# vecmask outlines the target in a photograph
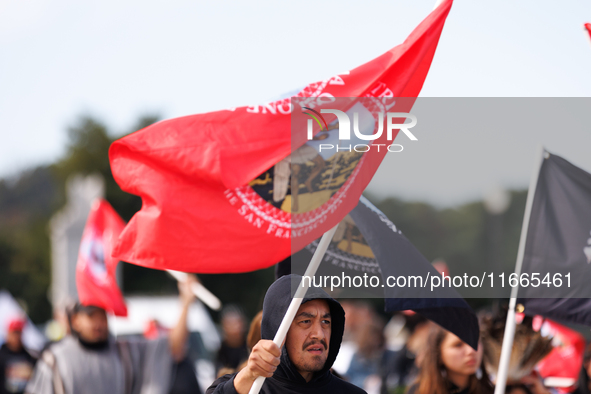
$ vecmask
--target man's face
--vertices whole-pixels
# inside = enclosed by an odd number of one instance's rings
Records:
[[[322,299],[315,299],[307,302],[301,305],[296,314],[296,316],[287,334],[285,345],[290,359],[300,374],[308,381],[312,378],[313,373],[321,370],[324,366],[328,355],[331,332],[331,318],[329,306],[327,301]]]
[[[244,325],[244,321],[240,315],[235,314],[231,314],[224,317],[222,321],[222,328],[225,336],[231,338],[238,338],[243,339],[245,329]]]
[[[9,332],[8,330],[5,340],[6,344],[10,350],[15,351],[20,351],[22,348],[22,334],[21,330],[10,330]]]
[[[97,308],[93,310],[89,313],[85,312],[79,312],[72,316],[72,328],[78,333],[82,340],[91,343],[96,343],[106,341],[108,338],[108,323],[105,311]]]

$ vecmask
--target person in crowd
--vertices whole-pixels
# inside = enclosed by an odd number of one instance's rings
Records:
[[[583,364],[580,371],[578,380],[576,386],[576,388],[573,392],[573,394],[591,394],[591,344],[587,344],[584,354]]]
[[[346,300],[341,302],[346,317],[344,334],[339,353],[332,368],[340,375],[346,375],[353,357],[357,349],[357,338],[361,328],[365,322],[373,320],[377,317],[375,312],[368,302],[357,300]]]
[[[23,393],[27,383],[32,375],[36,360],[24,347],[22,339],[22,333],[27,321],[23,318],[14,318],[8,322],[6,338],[5,342],[0,348],[0,394],[6,394]]]
[[[171,383],[168,394],[187,394],[202,393],[198,382],[194,366],[194,362],[186,353],[184,358],[179,361],[174,361],[172,364],[172,370],[170,378]],[[171,331],[156,319],[152,319],[148,323],[144,332],[144,338],[151,340],[153,340],[168,336]]]
[[[249,354],[257,343],[261,340],[261,331],[262,311],[259,311],[255,316],[251,322],[250,326],[249,331],[246,338],[246,343],[248,348]],[[218,378],[224,375],[228,374],[232,374],[241,370],[247,365],[248,359],[245,359],[236,369],[226,368],[222,368],[218,371],[217,376]]]
[[[246,325],[244,315],[238,307],[234,306],[228,306],[222,311],[221,322],[223,337],[221,345],[216,358],[216,372],[219,372],[222,368],[234,370],[243,362],[248,358],[249,350],[246,345],[245,330]]]
[[[384,324],[378,318],[365,322],[360,328],[357,337],[357,350],[353,356],[346,374],[349,381],[359,387],[363,388],[367,391],[380,391],[383,378],[386,374],[386,370],[381,367],[391,364],[390,360],[394,358],[394,352],[385,349],[385,339],[383,333]]]
[[[247,394],[258,377],[266,378],[261,390],[262,394],[327,393],[364,393],[363,390],[334,376],[329,370],[338,354],[344,330],[345,314],[341,305],[320,288],[309,288],[290,326],[284,344],[281,349],[272,341],[291,302],[291,282],[302,278],[296,275],[286,275],[274,282],[266,293],[263,306],[263,316],[261,326],[261,339],[254,347],[248,360],[247,366],[237,373],[219,378],[207,389],[206,393],[224,394],[233,393]]]
[[[48,322],[45,327],[45,335],[50,342],[51,343],[56,342],[64,338],[65,336],[70,334],[69,314],[76,302],[69,297],[65,297],[54,304],[53,319]]]
[[[250,353],[256,344],[261,340],[261,327],[263,312],[259,311],[252,320],[250,326],[249,331],[247,335],[247,346]]]
[[[169,337],[152,341],[144,340],[115,340],[109,333],[108,322],[105,310],[91,305],[75,304],[70,317],[72,335],[67,336],[59,342],[53,344],[42,353],[35,369],[33,377],[24,391],[31,394],[131,394],[145,393],[166,394],[170,391],[172,364],[184,359],[188,335],[187,324],[188,309],[194,298],[190,287],[196,279],[191,275],[185,283],[179,283],[179,297],[181,304],[181,313],[177,324],[170,333]]]
[[[475,350],[452,333],[436,325],[432,325],[431,331],[428,338],[428,344],[424,348],[420,362],[420,370],[415,384],[409,389],[408,394],[492,394],[494,390],[486,371],[484,370],[482,345],[477,346],[479,350]]]
[[[525,376],[518,381],[520,382],[507,382],[505,393],[508,394],[547,394],[558,393],[558,391],[553,391],[548,388],[544,386],[543,381],[540,375],[534,369],[530,374]]]
[[[408,331],[409,335],[405,344],[400,351],[397,352],[392,367],[388,369],[389,373],[388,378],[388,387],[401,387],[403,388],[410,387],[418,374],[419,366],[429,334],[434,323],[431,322],[418,314],[405,311],[404,315],[406,319],[405,327]]]
[[[376,317],[376,313],[368,302],[357,300],[348,300],[341,303],[346,314],[345,332],[343,341],[349,341],[356,342],[356,337],[361,328],[366,322],[375,318]]]

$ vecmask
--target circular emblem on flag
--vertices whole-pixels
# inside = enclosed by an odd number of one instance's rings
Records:
[[[91,278],[96,281],[97,284],[101,285],[108,282],[108,275],[105,263],[105,256],[104,252],[103,241],[99,234],[91,231],[88,235],[83,237],[80,248],[80,256],[84,264],[83,269],[90,273]]]
[[[272,224],[276,236],[284,238],[295,237],[306,233],[325,221],[328,215],[336,210],[347,196],[347,192],[354,183],[362,167],[368,151],[361,149],[357,150],[353,148],[355,141],[340,141],[338,121],[334,121],[322,129],[310,140],[296,149],[287,157],[274,165],[247,185],[234,190],[232,195],[237,197],[249,208],[244,215],[245,219],[254,224],[257,220],[264,221],[264,225]],[[383,111],[373,98],[361,98],[356,101],[355,112],[359,113],[364,134],[373,134],[377,126],[378,112]],[[339,146],[339,149],[323,150],[322,146]]]

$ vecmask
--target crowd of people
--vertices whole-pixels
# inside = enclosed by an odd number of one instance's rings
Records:
[[[191,280],[179,285],[179,300],[182,307],[177,324],[165,336],[157,334],[142,340],[117,339],[110,335],[106,311],[96,306],[76,304],[68,313],[70,332],[64,339],[47,345],[38,355],[33,355],[22,345],[22,332],[27,320],[15,319],[9,322],[5,342],[0,349],[0,393],[63,394],[103,393],[108,394],[168,394],[197,393],[218,394],[236,393],[247,394],[258,377],[266,378],[260,393],[300,393],[493,394],[494,380],[485,362],[482,343],[474,349],[450,332],[412,312],[406,312],[394,315],[387,324],[369,304],[360,300],[339,302],[317,287],[309,290],[289,329],[283,346],[279,347],[272,341],[291,300],[289,277],[284,276],[271,285],[266,294],[262,310],[253,319],[247,333],[247,320],[239,308],[231,306],[222,312],[220,325],[224,337],[215,361],[217,379],[207,387],[200,387],[195,375],[194,364],[187,357],[187,315],[194,296],[191,290]],[[506,392],[513,394],[551,394],[554,390],[543,385],[542,379],[533,370],[518,381],[509,382]],[[591,370],[588,356],[575,392],[582,394],[589,393],[587,369]]]

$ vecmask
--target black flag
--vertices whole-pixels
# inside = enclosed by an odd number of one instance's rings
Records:
[[[591,326],[591,175],[558,156],[546,153],[540,171],[533,201],[522,268],[522,276],[526,274],[525,286],[520,286],[519,293],[520,301],[525,307],[525,313],[529,315],[539,314],[559,321],[583,324]]]
[[[332,276],[379,275],[384,281],[388,276],[420,277],[426,280],[430,276],[438,277],[440,274],[389,219],[363,196],[357,205],[341,223],[318,269],[316,277]],[[365,291],[385,298],[385,310],[391,312],[411,309],[447,329],[476,349],[479,337],[479,328],[476,316],[464,299],[451,287],[441,287],[432,291],[427,282],[423,281],[423,286],[417,285],[402,287],[382,286],[383,282],[374,288],[366,286]],[[318,244],[318,240],[276,266],[276,275],[280,276],[291,273],[303,274]]]

